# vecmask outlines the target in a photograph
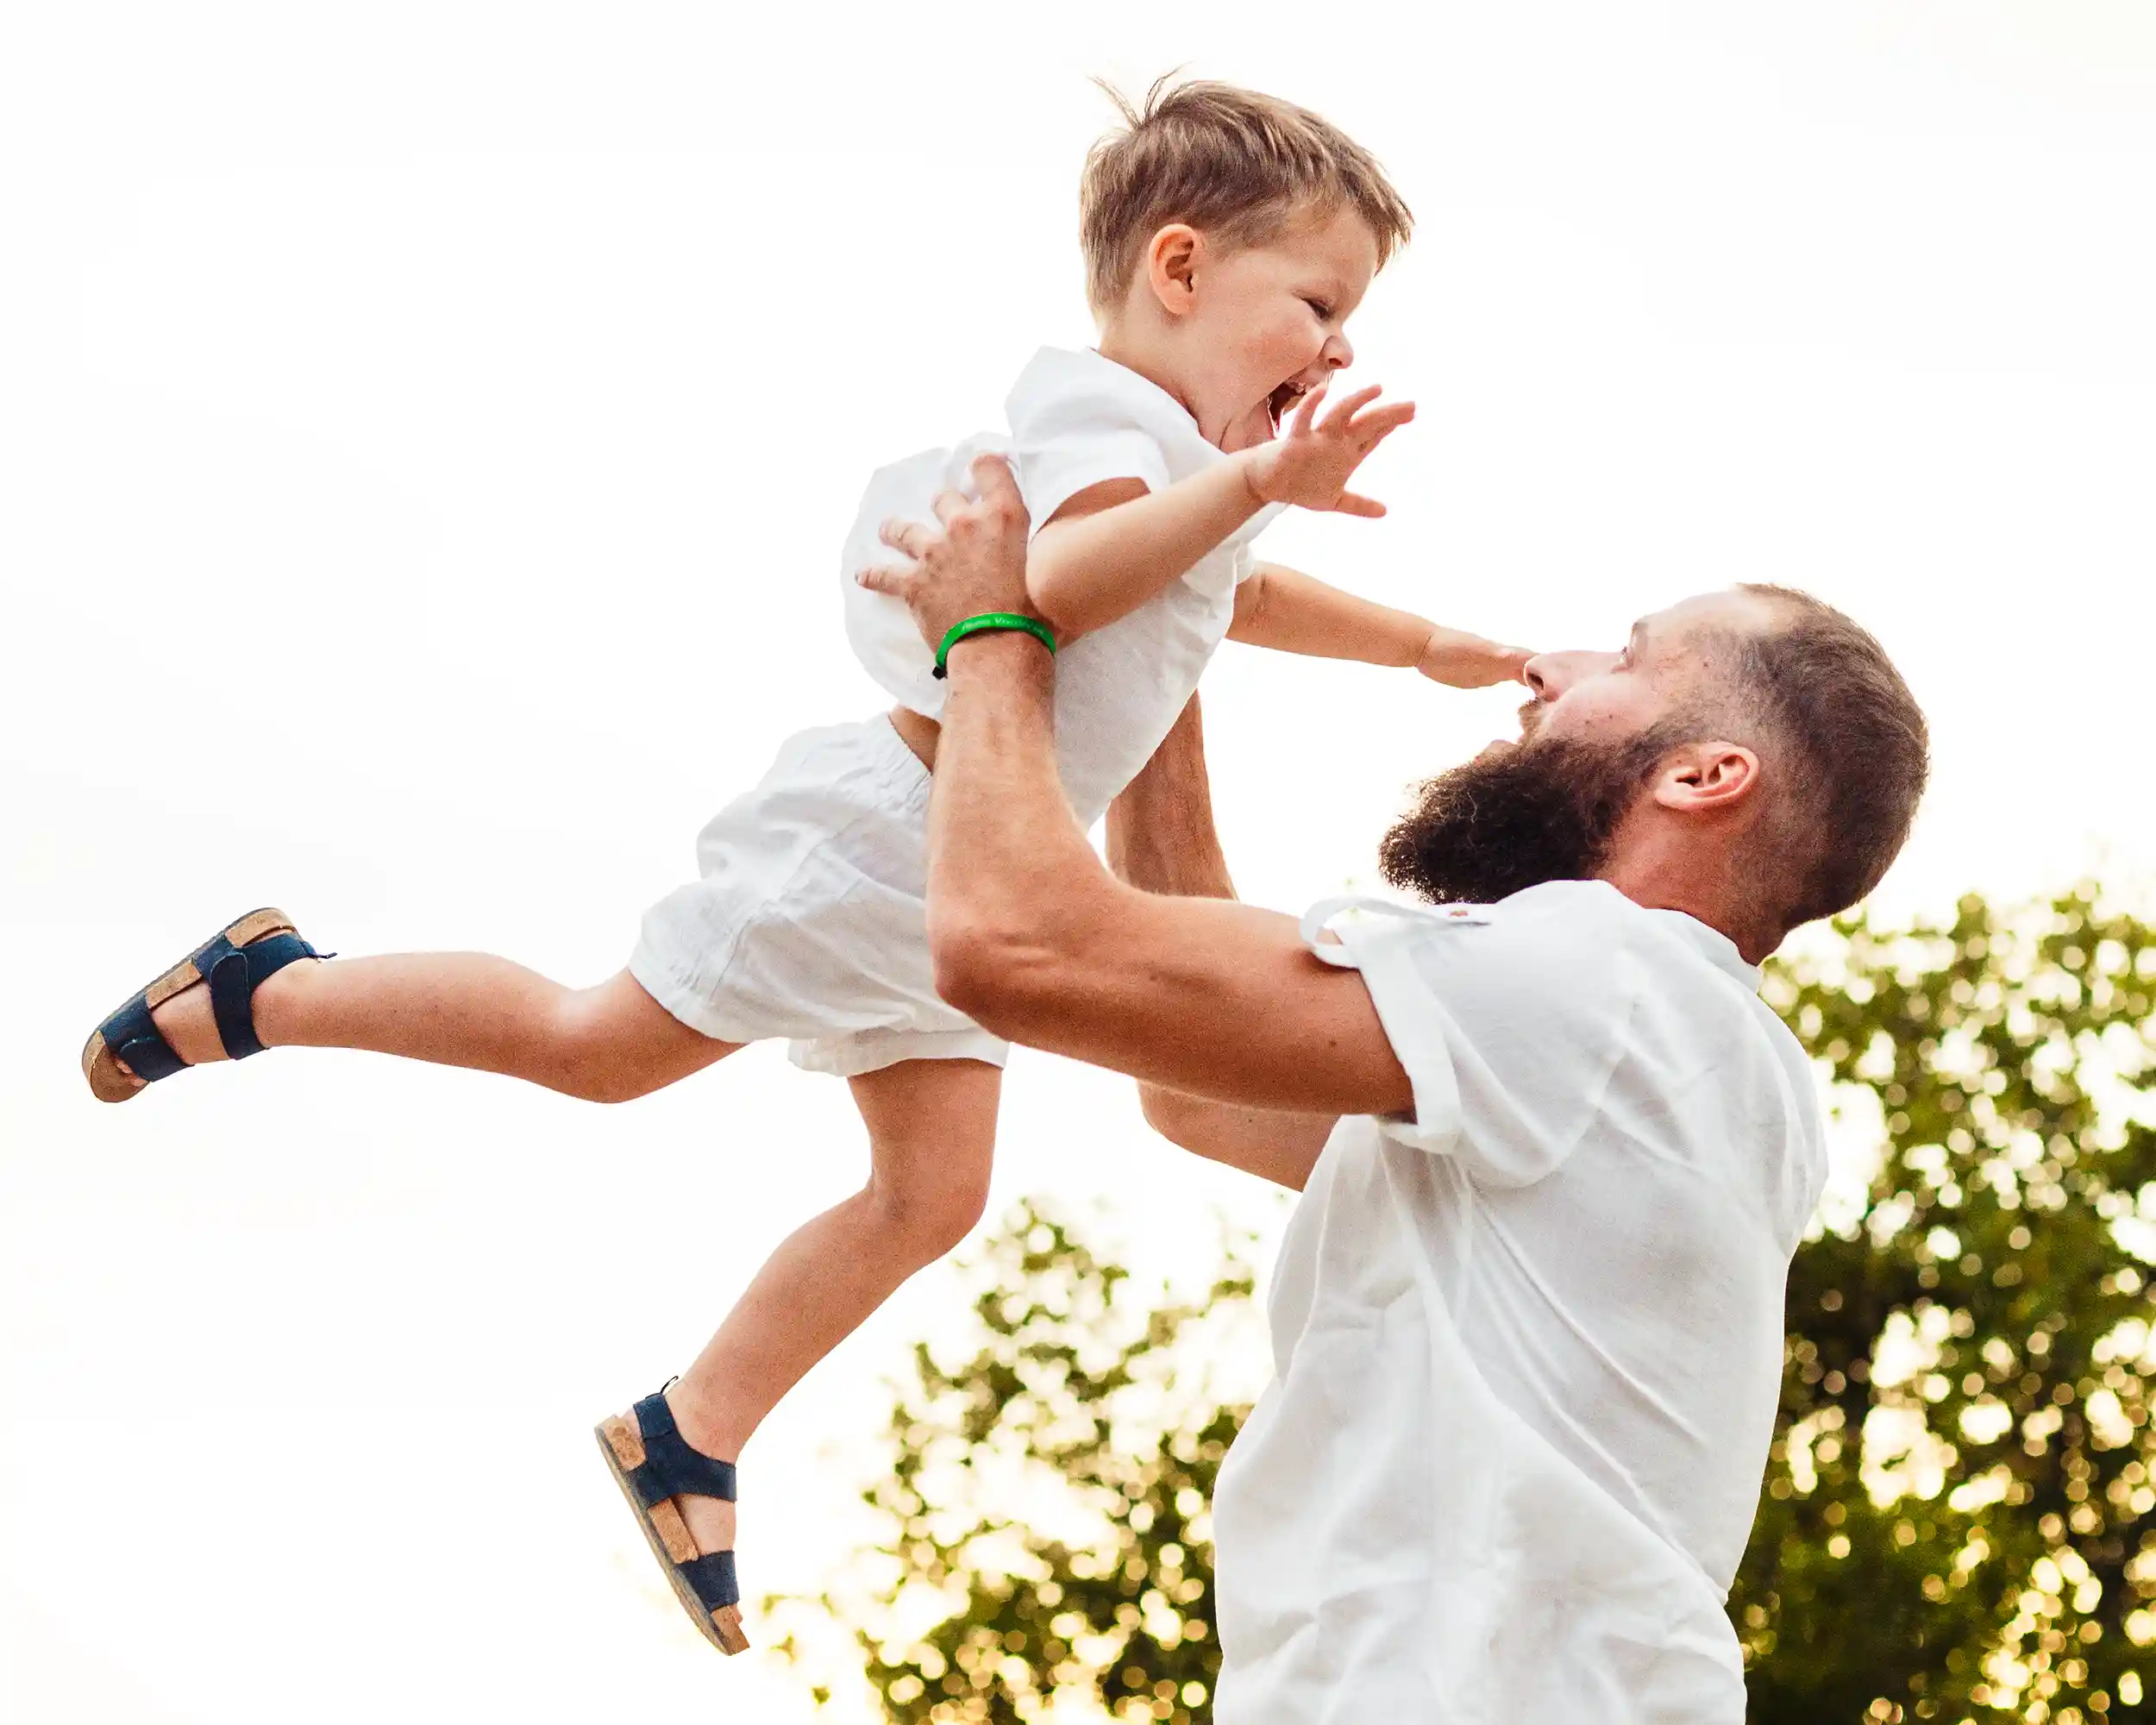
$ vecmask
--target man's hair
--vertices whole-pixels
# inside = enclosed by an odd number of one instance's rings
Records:
[[[1171,76],[1155,82],[1138,108],[1110,85],[1101,85],[1121,113],[1125,126],[1098,141],[1088,154],[1081,184],[1081,242],[1087,266],[1087,298],[1097,316],[1111,312],[1126,294],[1146,243],[1162,227],[1181,222],[1236,245],[1263,242],[1306,218],[1351,209],[1365,222],[1376,242],[1380,267],[1410,237],[1412,214],[1373,156],[1325,119],[1283,100],[1216,82],[1173,83]]]
[[[1739,700],[1764,733],[1761,741],[1788,779],[1784,818],[1765,827],[1756,865],[1775,900],[1760,906],[1776,915],[1783,931],[1843,911],[1866,895],[1884,875],[1908,836],[1928,771],[1928,733],[1925,718],[1902,678],[1876,639],[1846,614],[1799,590],[1764,584],[1745,584],[1740,590],[1768,602],[1777,615],[1768,629],[1733,632],[1731,671]]]

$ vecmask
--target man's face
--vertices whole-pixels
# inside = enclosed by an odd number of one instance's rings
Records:
[[[1520,710],[1522,743],[1545,737],[1603,743],[1638,734],[1693,701],[1714,668],[1710,648],[1716,637],[1771,627],[1774,616],[1767,601],[1748,593],[1727,591],[1695,596],[1635,623],[1623,648],[1616,652],[1565,651],[1536,656],[1523,672],[1534,697]]]
[[[1534,697],[1521,709],[1520,741],[1495,743],[1475,759],[1426,783],[1413,810],[1387,834],[1380,851],[1381,869],[1390,882],[1435,901],[1491,902],[1548,880],[1593,878],[1601,872],[1621,823],[1678,744],[1699,739],[1706,681],[1715,673],[1712,643],[1731,632],[1771,626],[1771,610],[1756,596],[1734,592],[1702,595],[1640,620],[1620,652],[1564,652],[1537,656],[1525,668]]]

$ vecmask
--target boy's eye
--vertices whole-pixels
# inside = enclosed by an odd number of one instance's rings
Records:
[[[1330,321],[1332,316],[1332,308],[1330,304],[1321,299],[1305,296],[1305,303],[1320,321]]]

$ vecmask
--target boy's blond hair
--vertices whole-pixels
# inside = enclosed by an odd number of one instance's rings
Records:
[[[1081,242],[1086,262],[1087,298],[1096,316],[1106,317],[1122,302],[1150,238],[1165,225],[1181,222],[1236,245],[1263,242],[1307,216],[1351,209],[1366,223],[1376,242],[1380,267],[1410,237],[1412,214],[1373,156],[1324,118],[1283,100],[1217,82],[1195,81],[1176,85],[1165,77],[1151,85],[1140,109],[1105,83],[1102,87],[1120,110],[1125,126],[1098,141],[1088,154],[1081,185]]]

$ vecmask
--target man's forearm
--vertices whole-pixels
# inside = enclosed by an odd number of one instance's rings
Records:
[[[1056,913],[1086,891],[1112,887],[1069,807],[1057,771],[1053,736],[1054,661],[1038,643],[1018,633],[993,633],[963,642],[953,650],[950,686],[938,741],[930,820],[929,921],[932,944],[941,950],[962,946],[968,938],[1018,938],[1030,948],[1052,934]]]
[[[1195,693],[1147,766],[1111,806],[1106,826],[1110,867],[1122,880],[1144,891],[1183,896],[1233,899],[1236,895],[1214,825],[1199,699]]]
[[[1144,771],[1110,806],[1107,831],[1110,864],[1120,879],[1144,891],[1181,897],[1232,899],[1236,895],[1214,825],[1199,698],[1194,695]],[[1252,1108],[1202,1099],[1155,1083],[1139,1082],[1141,1110],[1156,1132],[1185,1150],[1300,1190],[1334,1117]]]
[[[1312,957],[1293,918],[1214,898],[1150,894],[1116,881],[1101,865],[1072,816],[1057,776],[1052,736],[1052,662],[1037,643],[1016,634],[974,637],[954,649],[931,809],[928,929],[939,994],[996,1033],[1188,1094],[1262,1108],[1321,1113],[1392,1112],[1409,1106],[1413,1092],[1359,977]]]

